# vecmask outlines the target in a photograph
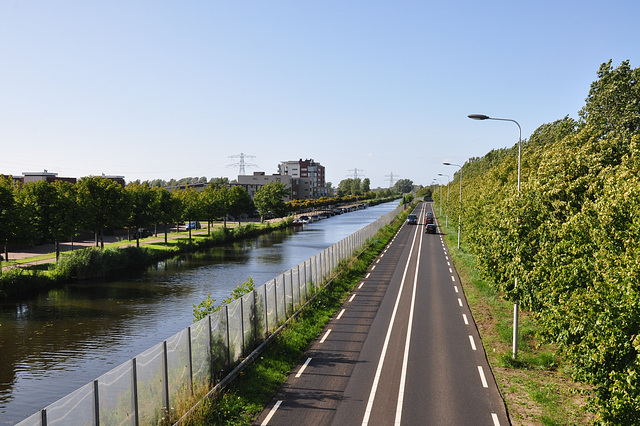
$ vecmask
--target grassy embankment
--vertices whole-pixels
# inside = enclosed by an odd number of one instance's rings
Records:
[[[444,229],[446,243],[463,285],[464,291],[478,327],[490,364],[507,405],[512,424],[517,425],[583,425],[593,422],[593,416],[584,409],[589,392],[588,386],[572,381],[566,365],[554,353],[554,348],[537,340],[537,325],[534,317],[526,312],[520,311],[518,353],[516,361],[512,356],[513,304],[504,300],[482,276],[477,267],[476,257],[468,251],[463,232],[460,251],[457,247],[457,223],[448,222],[451,226]],[[440,224],[445,225],[444,217],[440,217]]]
[[[268,348],[233,381],[230,385],[211,400],[206,400],[185,423],[189,425],[209,424],[214,425],[249,425],[260,413],[275,393],[286,380],[289,373],[300,361],[305,351],[313,341],[317,339],[323,328],[335,314],[350,293],[360,281],[372,263],[402,224],[409,209],[399,215],[392,224],[381,229],[368,247],[356,258],[341,263],[340,272],[297,317],[292,320],[274,340]]]
[[[2,266],[29,264],[28,266],[4,270],[0,277],[0,298],[18,297],[22,294],[31,294],[35,291],[43,291],[74,279],[85,279],[95,277],[105,277],[127,268],[140,268],[161,260],[183,253],[194,252],[232,241],[251,237],[290,226],[291,219],[270,223],[250,223],[245,225],[225,228],[221,226],[212,229],[210,233],[196,233],[189,239],[188,232],[178,234],[180,237],[169,239],[166,244],[163,237],[147,237],[139,247],[131,246],[132,242],[127,240],[110,244],[103,250],[96,248],[86,248],[69,252],[62,252],[59,263],[32,264],[36,261],[56,258],[54,253],[26,259],[2,262]]]

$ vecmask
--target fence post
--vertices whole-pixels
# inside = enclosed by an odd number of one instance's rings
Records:
[[[193,360],[192,349],[192,345],[191,326],[187,326],[187,336],[188,354],[188,358],[189,382],[191,393],[192,397],[194,393],[193,378],[193,366],[192,364]]]
[[[212,320],[211,315],[207,315],[208,323],[207,327],[208,333],[208,340],[209,338],[208,344],[209,352],[208,352],[210,359],[210,386],[214,386],[213,385],[215,378],[214,364],[213,349],[212,326],[211,322]]]
[[[162,365],[163,373],[163,403],[166,414],[168,416],[170,411],[169,400],[169,395],[168,372],[168,364],[167,343],[165,339],[163,342],[163,350]]]
[[[278,280],[274,279],[274,303],[275,317],[276,327],[279,322],[278,317],[278,308],[277,289],[277,281]]]
[[[241,297],[239,298],[240,304],[240,318],[242,342],[242,356],[245,357],[246,355],[245,337],[244,328],[244,315],[243,298]]]
[[[98,381],[96,378],[93,382],[94,400],[94,412],[95,426],[99,426],[100,422],[99,398],[99,392]],[[43,426],[46,426],[46,414],[43,409],[44,418],[43,416]]]
[[[231,356],[230,339],[229,324],[229,320],[228,305],[225,304],[224,307],[225,307],[226,327],[226,335],[227,357],[227,369],[230,369],[231,363]]]
[[[134,409],[134,426],[138,426],[139,422],[138,402],[137,381],[137,363],[136,358],[132,358],[132,401]]]

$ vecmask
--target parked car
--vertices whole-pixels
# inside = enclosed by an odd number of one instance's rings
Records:
[[[201,229],[201,224],[197,221],[192,221],[186,226],[186,230],[195,229]]]
[[[143,228],[139,228],[138,230],[133,232],[132,234],[132,238],[135,239],[141,238],[140,239],[148,237],[153,236],[153,232],[150,230]]]
[[[410,225],[417,225],[418,219],[416,214],[409,214],[407,217],[407,224]]]

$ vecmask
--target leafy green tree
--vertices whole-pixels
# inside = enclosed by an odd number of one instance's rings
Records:
[[[8,261],[8,244],[16,239],[17,231],[19,225],[17,221],[18,217],[18,207],[15,200],[15,195],[16,189],[14,184],[10,178],[0,174],[0,240],[3,244],[4,248],[4,259]]]
[[[135,231],[136,242],[136,246],[139,247],[140,234],[139,230],[151,223],[153,220],[153,204],[155,200],[155,194],[149,186],[137,184],[127,185],[125,189],[128,196],[127,198],[129,203],[129,217],[127,221],[129,228],[133,227]]]
[[[261,217],[261,221],[264,221],[264,217],[269,214],[279,217],[286,215],[287,209],[284,199],[289,193],[284,183],[280,182],[272,182],[260,187],[256,192],[254,196],[254,203]]]
[[[180,200],[181,210],[181,219],[189,223],[192,222],[196,222],[203,216],[202,207],[202,195],[193,188],[188,186],[185,190],[179,190],[174,193],[176,197]],[[189,238],[191,241],[192,235],[192,227],[189,227]]]
[[[401,194],[410,193],[413,189],[413,183],[414,182],[409,179],[399,179],[394,185],[395,192]]]
[[[83,224],[95,233],[95,238],[96,246],[104,247],[104,230],[108,228],[113,228],[123,226],[126,222],[129,215],[129,207],[126,195],[121,185],[107,178],[91,176],[89,177],[81,178],[77,184],[78,192],[78,201],[81,207],[83,220]]]
[[[210,224],[216,219],[222,217],[224,221],[224,226],[226,229],[226,218],[229,208],[229,191],[225,185],[215,185],[210,183],[203,193],[202,201],[203,205],[203,212],[204,216]],[[209,225],[209,234],[211,229]]]
[[[365,178],[362,182],[362,191],[363,193],[367,193],[370,192],[370,180],[369,178]]]
[[[245,189],[239,186],[233,186],[229,192],[229,206],[228,211],[229,215],[234,216],[240,225],[242,214],[250,215],[254,210],[254,204],[250,196]]]
[[[157,234],[157,225],[162,224],[164,225],[164,242],[167,243],[167,224],[178,220],[177,213],[178,209],[177,206],[179,202],[170,191],[161,187],[152,187],[153,194],[152,209],[152,222],[156,227],[156,236]]]

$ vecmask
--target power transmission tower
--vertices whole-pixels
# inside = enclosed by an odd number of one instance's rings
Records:
[[[245,162],[245,158],[255,158],[255,156],[251,155],[247,155],[243,153],[238,154],[240,155],[232,155],[228,157],[231,158],[240,158],[239,162],[232,164],[227,165],[227,167],[239,167],[239,175],[244,175],[246,174],[245,169],[245,167],[259,167],[255,164],[251,163],[247,163]]]
[[[362,172],[365,170],[354,168],[356,169],[350,169],[347,171],[352,172],[353,172],[353,178],[355,179],[359,179],[358,172]]]
[[[392,188],[393,187],[395,182],[394,181],[394,177],[400,177],[398,176],[393,174],[393,172],[392,171],[390,175],[385,175],[386,178],[389,178],[390,188]]]

